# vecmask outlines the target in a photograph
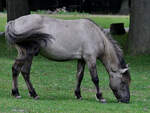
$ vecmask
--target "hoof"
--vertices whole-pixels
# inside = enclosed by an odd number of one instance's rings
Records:
[[[11,95],[17,99],[21,98],[20,94],[19,93],[18,89],[12,89]]]
[[[82,100],[82,97],[76,97],[77,100]]]
[[[100,99],[101,104],[102,103],[106,103],[106,100],[104,99]]]
[[[82,100],[81,92],[79,91],[75,91],[74,94],[75,92],[76,99],[81,100]]]
[[[15,96],[16,99],[20,99],[22,97],[20,96]]]
[[[29,96],[35,99],[38,99],[39,97],[36,93],[35,91],[31,92],[29,90]]]
[[[39,96],[34,96],[29,93],[28,95],[32,98],[36,100],[39,99]]]
[[[99,100],[96,96],[96,99],[97,101],[102,103],[106,103],[106,100],[104,98],[100,99]]]
[[[35,99],[36,100],[37,100],[41,97],[37,96],[33,98]]]

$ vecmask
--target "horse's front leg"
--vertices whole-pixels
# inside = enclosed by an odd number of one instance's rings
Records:
[[[21,68],[24,63],[23,60],[16,59],[15,62],[12,67],[12,96],[17,97],[15,98],[20,98],[21,97],[19,93],[18,86],[18,78]]]
[[[97,100],[103,103],[104,103],[107,101],[103,98],[102,93],[99,87],[99,80],[96,67],[96,59],[92,58],[94,59],[90,58],[92,59],[88,59],[87,62],[91,77],[93,82],[95,86],[97,91],[96,96]]]
[[[83,60],[78,60],[77,69],[77,75],[76,73],[77,82],[75,91],[75,95],[77,99],[82,99],[80,88],[82,80],[84,75],[85,61]]]
[[[30,80],[30,71],[32,63],[33,57],[34,56],[28,56],[25,62],[25,63],[21,69],[21,72],[27,85],[29,92],[30,96],[34,98],[34,99],[38,99],[39,97],[36,93],[34,89]]]

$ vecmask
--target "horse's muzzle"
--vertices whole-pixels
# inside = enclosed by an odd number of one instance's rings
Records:
[[[118,99],[118,102],[125,103],[129,103],[130,102],[130,98],[125,98],[123,99]]]

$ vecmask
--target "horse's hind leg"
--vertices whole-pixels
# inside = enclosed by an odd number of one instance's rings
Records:
[[[77,82],[75,91],[75,95],[77,99],[82,99],[80,88],[81,83],[84,75],[85,61],[83,60],[78,60],[77,69],[77,75],[76,73]]]
[[[97,91],[96,96],[96,97],[98,100],[99,101],[103,103],[104,103],[107,101],[103,98],[102,93],[100,90],[99,85],[99,80],[96,67],[96,59],[95,58],[91,58],[85,61],[87,62],[91,77],[93,82],[95,86]]]
[[[21,68],[23,64],[23,61],[18,59],[16,59],[15,62],[12,67],[12,96],[16,96],[14,97],[19,98],[21,97],[18,90],[18,78]]]
[[[21,69],[21,72],[27,85],[29,92],[30,96],[36,99],[38,99],[38,96],[35,91],[30,80],[30,71],[32,63],[33,57],[34,56],[29,56],[31,55],[27,56],[26,60],[24,64]]]
[[[16,48],[18,52],[18,56],[16,60],[15,61],[15,62],[12,67],[12,96],[16,96],[14,97],[19,98],[21,97],[19,93],[18,86],[18,77],[22,67],[24,65],[25,57],[25,53],[24,49],[23,49],[16,45]]]

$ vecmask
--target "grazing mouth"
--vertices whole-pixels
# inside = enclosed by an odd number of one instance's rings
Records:
[[[126,99],[118,99],[118,102],[125,103],[129,103],[130,99],[128,98],[124,98]]]
[[[120,98],[122,97],[118,95],[116,90],[113,90],[113,92],[116,97],[118,101],[118,102],[125,103],[129,103],[130,99],[131,98],[125,97],[127,98]]]

